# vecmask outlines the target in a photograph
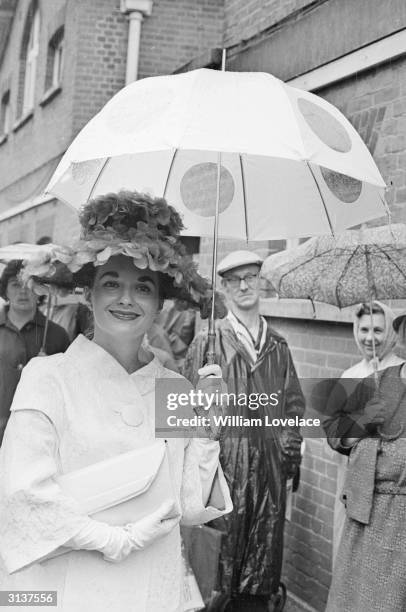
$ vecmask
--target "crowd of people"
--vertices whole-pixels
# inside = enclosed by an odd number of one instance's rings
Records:
[[[158,379],[187,380],[210,393],[216,391],[221,377],[235,398],[278,391],[277,405],[259,405],[254,417],[302,417],[306,403],[287,342],[260,313],[260,275],[263,258],[248,250],[230,252],[217,266],[228,314],[216,323],[215,365],[207,365],[207,330],[195,333],[197,307],[208,301],[209,288],[181,243],[182,222],[177,212],[162,199],[154,199],[133,191],[98,197],[81,211],[82,240],[63,260],[72,277],[72,288],[81,289],[81,300],[74,294],[45,310],[61,324],[46,319],[36,292],[27,286],[22,260],[7,263],[0,280],[0,292],[5,301],[0,320],[0,435],[4,436],[0,451],[0,589],[10,591],[58,591],[58,609],[71,612],[95,610],[151,612],[198,609],[187,602],[184,586],[188,551],[182,553],[179,523],[191,526],[209,523],[208,533],[219,534],[215,586],[203,605],[208,612],[282,611],[287,593],[281,580],[288,483],[299,483],[303,440],[298,426],[289,424],[273,428],[223,426],[219,436],[207,430],[191,437],[156,440],[154,396]],[[353,336],[363,359],[341,376],[353,382],[327,410],[323,421],[328,441],[339,459],[333,545],[333,576],[327,608],[329,612],[405,611],[406,607],[404,521],[406,498],[405,442],[402,435],[406,421],[406,363],[394,353],[398,333],[404,335],[406,316],[396,318],[388,307],[376,301],[356,310]],[[64,475],[84,475],[89,466],[106,474],[131,452],[134,463],[146,451],[151,453],[139,468],[150,469],[160,453],[167,459],[170,496],[136,520],[125,521],[84,511],[79,500],[64,488]],[[215,403],[213,413],[251,419],[253,415],[247,402]],[[116,499],[111,508],[122,508]]]

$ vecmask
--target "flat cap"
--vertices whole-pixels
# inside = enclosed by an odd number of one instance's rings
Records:
[[[257,254],[253,252],[245,250],[240,250],[228,254],[225,258],[221,260],[217,267],[217,273],[221,276],[228,271],[242,266],[256,264],[261,266],[264,260]]]

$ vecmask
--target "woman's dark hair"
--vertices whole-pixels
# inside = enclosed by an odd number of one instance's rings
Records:
[[[365,303],[361,304],[361,305],[356,313],[356,318],[360,318],[364,315],[380,314],[384,315],[385,314],[383,310],[378,304],[374,303],[372,303],[372,308],[370,303]]]
[[[181,289],[174,287],[173,280],[170,276],[162,272],[158,272],[159,288],[159,295],[162,300],[169,299],[185,299],[190,296],[182,296],[182,292]],[[84,265],[79,271],[74,274],[74,279],[75,285],[79,287],[92,289],[94,283],[96,272],[96,267],[91,262]]]
[[[3,299],[7,300],[7,289],[8,283],[11,278],[17,277],[20,272],[22,268],[23,262],[22,260],[13,260],[8,262],[1,275],[0,280],[0,295]]]

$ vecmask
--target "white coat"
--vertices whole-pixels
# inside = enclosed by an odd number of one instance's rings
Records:
[[[182,610],[182,574],[179,527],[144,550],[134,552],[121,563],[108,563],[98,551],[72,551],[59,557],[40,562],[43,558],[78,533],[84,521],[73,500],[63,495],[55,480],[56,476],[152,443],[154,439],[154,392],[156,378],[172,378],[180,376],[165,369],[155,357],[151,362],[131,375],[105,350],[79,335],[64,354],[35,358],[25,368],[12,405],[11,416],[0,453],[0,554],[4,566],[0,572],[0,590],[58,590],[58,609],[67,612],[177,612]],[[169,439],[169,457],[175,490],[183,515],[187,515],[189,524],[206,522],[230,511],[232,506],[227,486],[218,463],[219,444],[208,439]],[[203,506],[204,490],[209,490],[215,476],[219,481],[224,500],[224,510]],[[137,426],[127,424],[141,421]]]

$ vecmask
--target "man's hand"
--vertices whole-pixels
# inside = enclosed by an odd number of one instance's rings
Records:
[[[280,438],[281,442],[283,457],[283,462],[287,470],[287,474],[288,478],[293,477],[297,469],[301,462],[301,446],[302,438],[297,432],[289,430],[283,430]]]

